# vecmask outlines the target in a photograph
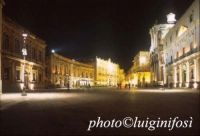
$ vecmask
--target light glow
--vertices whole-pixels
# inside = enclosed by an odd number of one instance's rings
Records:
[[[181,26],[179,29],[178,33],[178,37],[182,35],[182,34],[188,30],[188,28],[184,26]]]
[[[198,84],[196,83],[194,83],[193,86],[196,90],[198,86]]]
[[[145,64],[146,62],[146,57],[140,57],[140,62],[141,64]]]
[[[189,86],[189,83],[185,83],[185,85],[188,89]]]
[[[176,14],[170,13],[168,14],[167,15],[167,22],[170,24],[174,24],[176,22],[175,15]]]
[[[177,87],[175,82],[174,85],[175,89]]]
[[[22,91],[24,87],[24,83],[20,83],[20,88]]]
[[[27,33],[23,33],[22,35],[25,39],[28,35]]]
[[[30,83],[30,90],[33,90],[34,88],[34,84],[32,83]]]

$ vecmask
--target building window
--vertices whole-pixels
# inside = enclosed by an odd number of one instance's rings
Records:
[[[20,70],[16,70],[16,80],[20,80]]]
[[[34,48],[32,48],[32,58],[36,60],[36,49]]]
[[[193,80],[194,80],[194,71],[195,70],[191,69],[190,74],[191,75],[190,79]]]
[[[4,76],[4,80],[9,80],[10,71],[9,68],[4,68],[4,74],[3,72]]]
[[[177,73],[177,82],[179,82],[179,73]]]
[[[33,81],[36,81],[36,73],[33,73]]]
[[[82,71],[82,77],[84,77],[84,73]]]
[[[20,54],[20,41],[17,39],[15,39],[15,53]]]
[[[173,59],[171,55],[171,64],[173,60]]]
[[[3,49],[8,50],[9,50],[9,36],[5,33],[3,33]]]
[[[190,23],[194,22],[193,21],[193,13],[192,13],[189,18]]]
[[[39,79],[39,82],[43,81],[42,80],[42,75],[40,74],[38,75]]]
[[[30,58],[31,60],[32,56],[32,45],[30,44],[27,45],[28,58]]]
[[[39,61],[42,62],[42,53],[43,52],[39,51]]]

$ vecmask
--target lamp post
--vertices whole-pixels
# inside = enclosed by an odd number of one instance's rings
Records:
[[[25,63],[27,54],[26,43],[26,39],[28,35],[25,33],[22,34],[23,38],[23,45],[22,52],[24,64],[23,67],[23,85],[22,92],[22,96],[26,96],[27,95],[25,89],[26,89],[25,82],[25,76],[27,76],[26,72],[25,71]]]

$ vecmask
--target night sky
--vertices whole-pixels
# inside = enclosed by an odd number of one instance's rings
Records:
[[[141,50],[149,50],[150,46],[150,39],[149,30],[155,22],[162,23],[166,23],[166,14],[172,12],[176,14],[176,18],[179,19],[180,17],[189,6],[193,0],[126,0],[119,0],[121,1],[113,0],[5,0],[6,4],[3,11],[5,15],[6,15],[44,40],[45,40],[50,49],[54,49],[61,55],[78,60],[95,58],[96,55],[102,58],[110,58],[115,62],[120,64],[120,66],[126,70],[131,67],[133,57]]]

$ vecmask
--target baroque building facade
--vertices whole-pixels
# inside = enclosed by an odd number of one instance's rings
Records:
[[[165,36],[168,32],[174,25],[172,22],[172,24],[168,23],[170,24],[157,24],[153,26],[150,30],[151,41],[150,52],[150,65],[151,77],[152,85],[158,85],[163,84],[164,78],[164,70],[163,72],[165,65],[164,60],[164,56],[163,47],[164,43],[163,41]],[[173,15],[172,13],[171,15]]]
[[[199,42],[200,36],[200,11],[199,6],[200,4],[199,0],[195,0],[173,27],[172,27],[166,35],[164,39],[164,59],[165,63],[164,76],[164,80],[165,84],[171,87],[184,87],[199,88],[200,84],[200,40]]]
[[[150,63],[150,53],[147,51],[141,51],[134,57],[133,61],[133,64],[131,68],[129,70],[126,77],[127,83],[134,87],[145,87],[149,85],[151,81]]]
[[[117,64],[112,62],[111,59],[109,59],[107,60],[96,57],[95,64],[94,63],[95,71],[95,85],[100,86],[116,86],[122,83],[124,80],[125,79],[124,70],[120,68],[121,67]]]
[[[10,19],[6,17],[3,17],[2,40],[2,68],[1,72],[2,76],[2,82],[3,90],[4,92],[8,92],[14,90],[20,90],[24,87],[27,89],[35,89],[39,88],[44,87],[45,81],[45,51],[46,43],[35,35],[16,23]],[[27,53],[26,60],[23,59],[22,51],[23,45],[23,40],[22,33],[26,32],[28,36],[26,40],[26,45]]]
[[[51,86],[55,87],[59,87],[64,88],[64,87],[69,88],[77,88],[87,86],[93,86],[94,84],[94,69],[93,65],[85,64],[62,56],[54,52],[47,57],[47,70],[46,68],[47,76],[47,86],[51,87]]]

